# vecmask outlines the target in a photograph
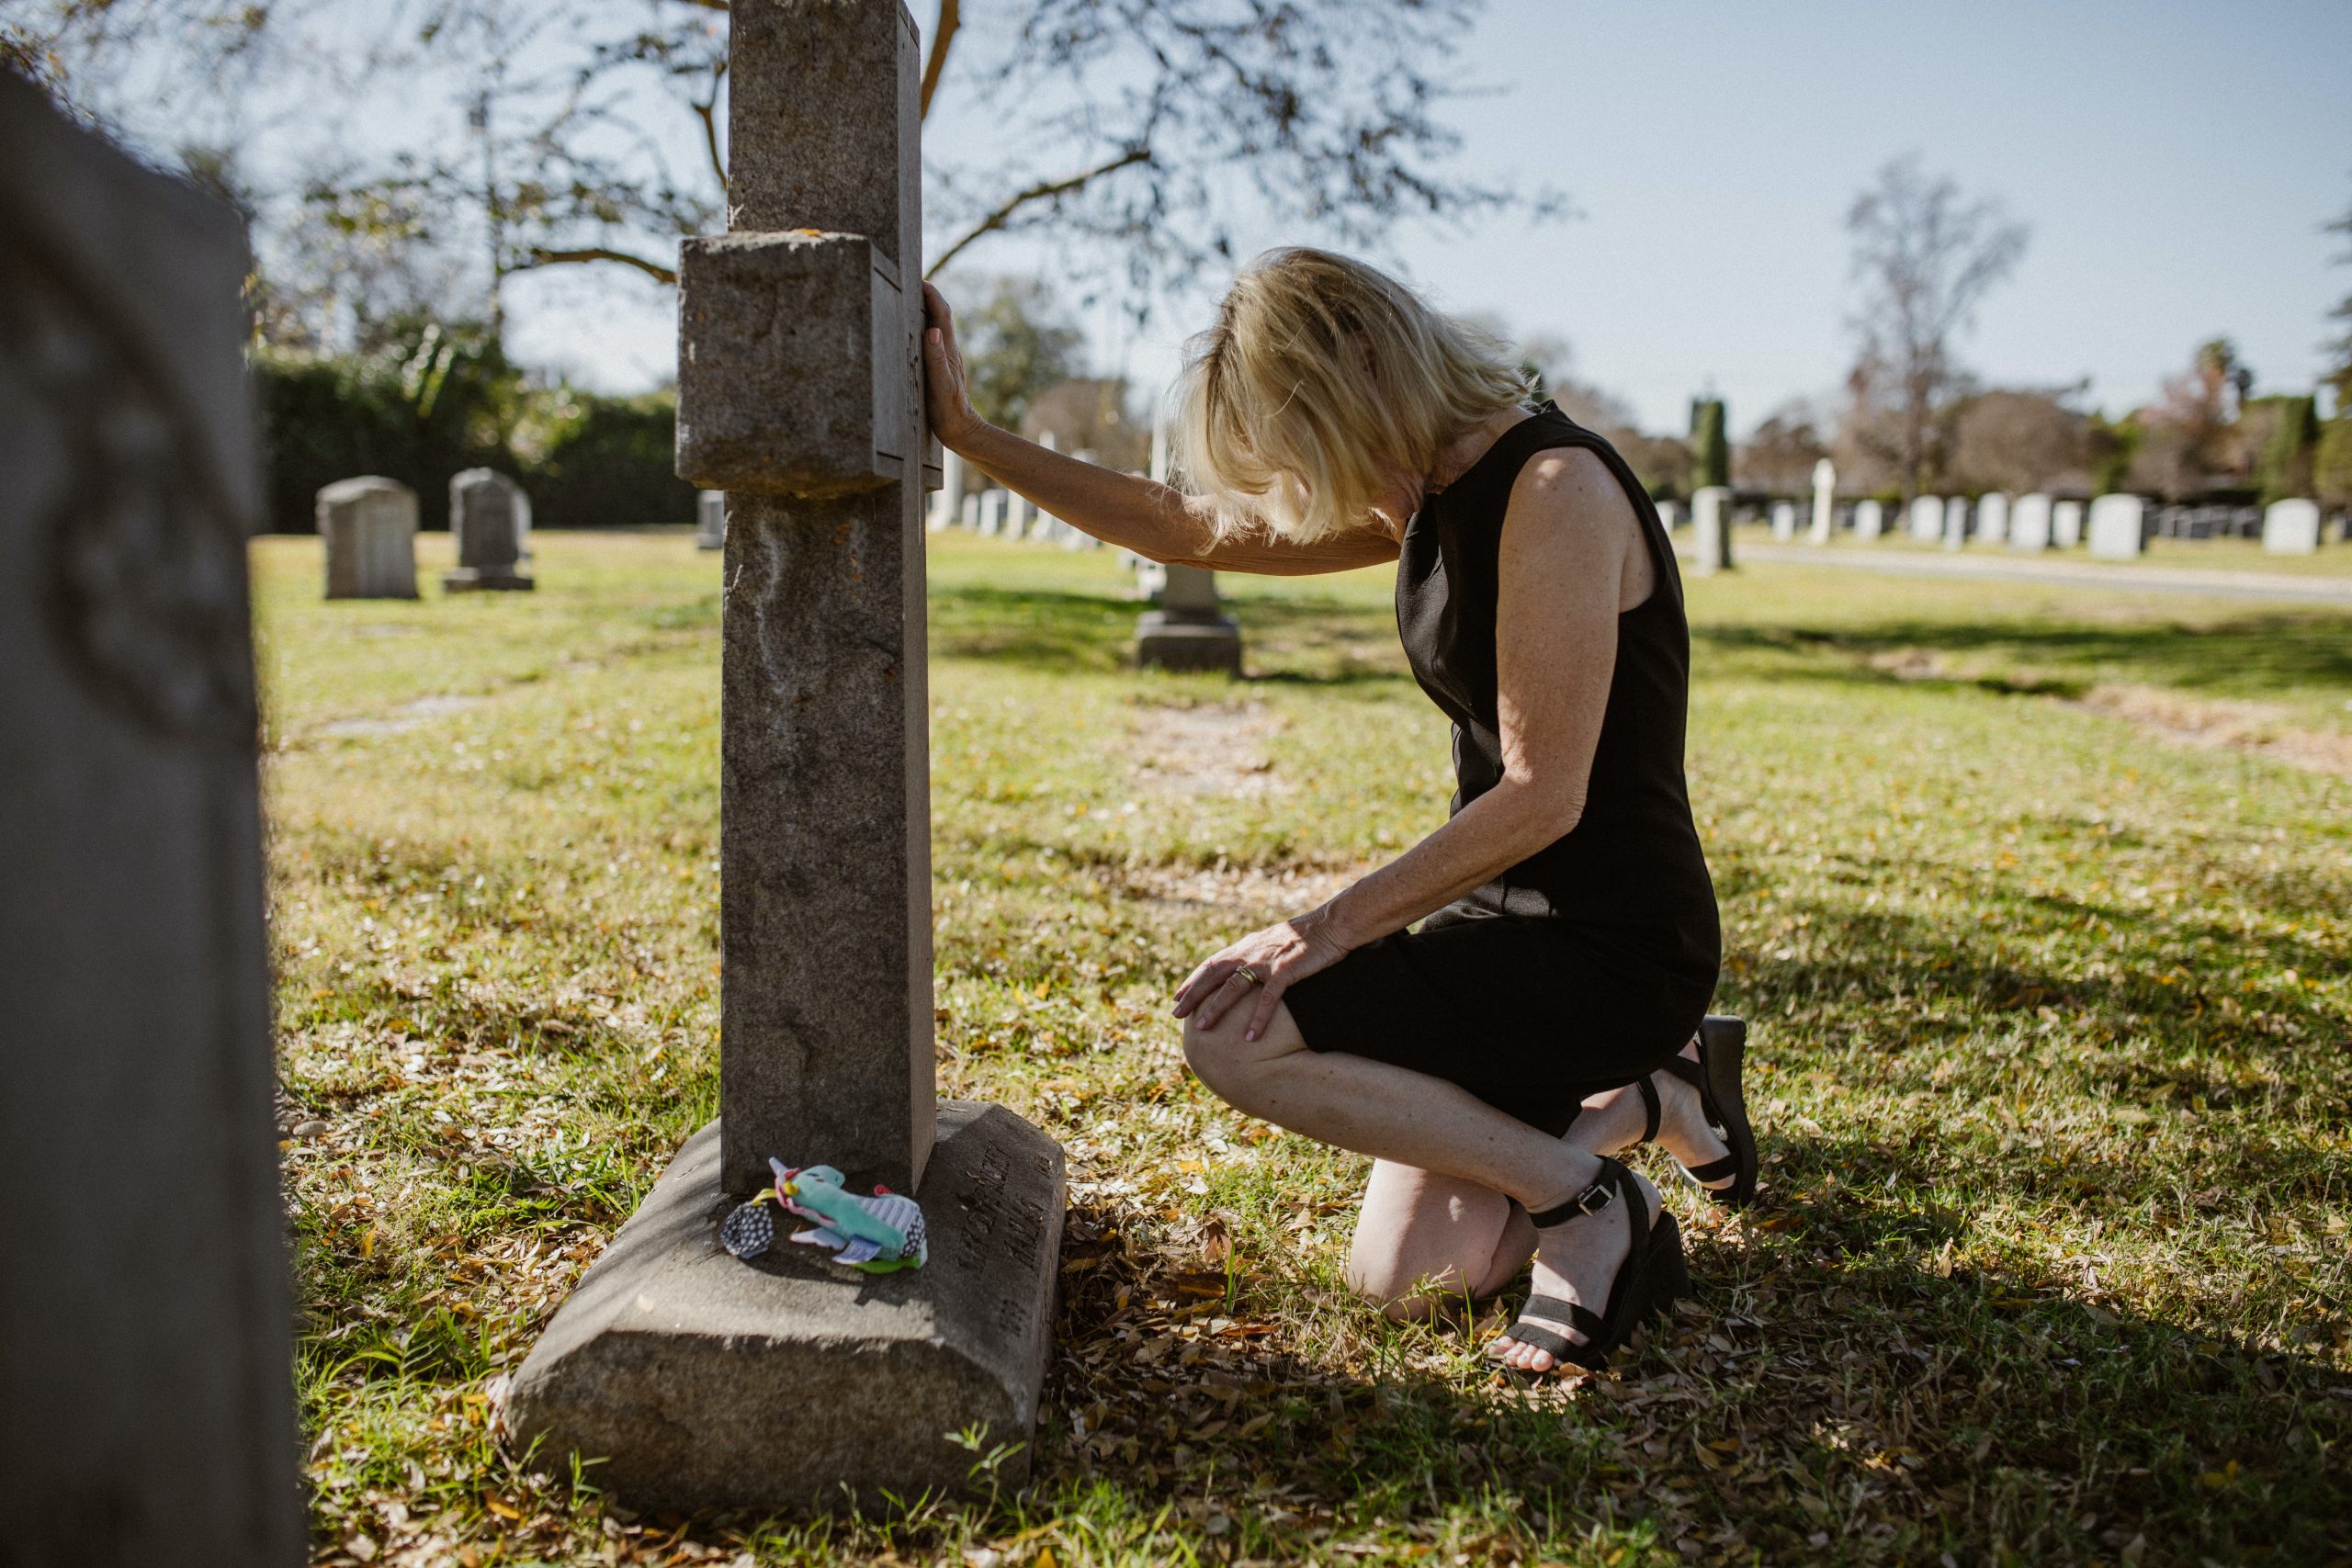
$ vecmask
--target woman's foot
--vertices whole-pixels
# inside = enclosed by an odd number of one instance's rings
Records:
[[[1577,1325],[1536,1305],[1537,1297],[1574,1303],[1599,1316],[1607,1314],[1611,1294],[1633,1247],[1631,1226],[1635,1206],[1623,1201],[1622,1192],[1615,1192],[1604,1208],[1537,1231],[1530,1307],[1518,1321],[1540,1327],[1577,1346],[1588,1344],[1589,1337]],[[1560,1359],[1547,1349],[1504,1334],[1488,1344],[1487,1355],[1504,1365],[1533,1373],[1548,1372]],[[1627,1172],[1645,1202],[1644,1219],[1655,1225],[1667,1222],[1657,1189],[1639,1172]]]
[[[1656,1133],[1648,1129],[1648,1100],[1640,1083],[1631,1084],[1588,1098],[1569,1136],[1580,1145],[1600,1154],[1620,1155],[1648,1138],[1653,1139],[1689,1172],[1726,1159],[1733,1152],[1709,1122],[1698,1088],[1674,1073],[1661,1069],[1648,1076],[1647,1084],[1657,1103]],[[1725,1191],[1738,1180],[1737,1172],[1729,1170],[1700,1184],[1712,1191]],[[1699,1043],[1695,1034],[1679,1055],[1693,1064],[1699,1060]]]

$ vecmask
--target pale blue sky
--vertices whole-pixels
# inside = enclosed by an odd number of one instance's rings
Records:
[[[1565,188],[1583,216],[1546,227],[1500,221],[1466,233],[1404,232],[1395,247],[1409,276],[1453,305],[1569,338],[1579,375],[1629,399],[1651,428],[1679,428],[1689,395],[1713,385],[1743,429],[1791,397],[1834,395],[1850,358],[1845,206],[1880,164],[1911,151],[1973,192],[2000,197],[2034,234],[2017,276],[1989,299],[1962,358],[1996,384],[2058,385],[2090,377],[2092,400],[2117,412],[2150,399],[2206,336],[2232,335],[2266,390],[2307,389],[2321,367],[2328,307],[2352,290],[2352,267],[2329,265],[2346,244],[2323,226],[2352,207],[2352,0],[1974,0],[1967,5],[1815,0],[1748,4],[1497,0],[1464,51],[1464,74],[1493,91],[1456,107],[1470,163]],[[618,280],[575,276],[524,282],[513,302],[520,349],[616,388],[640,384],[667,367],[672,332],[664,296]],[[1092,321],[1109,367],[1158,384],[1203,304],[1193,300],[1139,339],[1108,317]],[[967,5],[967,28],[986,25],[984,1]],[[1010,246],[979,265],[1018,266]],[[1270,227],[1255,242],[1303,237]],[[953,113],[932,134],[959,135]]]

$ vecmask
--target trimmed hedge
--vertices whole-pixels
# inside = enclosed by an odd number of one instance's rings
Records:
[[[251,358],[267,472],[268,527],[278,532],[311,532],[316,492],[335,480],[370,473],[393,479],[417,491],[421,526],[446,528],[447,480],[464,468],[487,466],[516,477],[530,498],[536,525],[592,528],[692,522],[695,491],[673,475],[674,395],[666,391],[611,399],[564,386],[530,388],[483,329],[414,322],[390,332],[371,351],[334,358],[258,349]]]

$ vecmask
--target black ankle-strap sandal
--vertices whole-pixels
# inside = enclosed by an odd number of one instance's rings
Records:
[[[1715,1201],[1728,1207],[1744,1208],[1755,1198],[1758,1171],[1757,1144],[1746,1111],[1741,1080],[1746,1032],[1745,1021],[1736,1017],[1711,1014],[1703,1020],[1699,1033],[1699,1059],[1694,1062],[1677,1054],[1664,1065],[1664,1069],[1691,1084],[1701,1094],[1703,1116],[1730,1152],[1724,1156],[1684,1170]],[[1657,1139],[1663,1111],[1658,1093],[1647,1075],[1636,1082],[1645,1107],[1645,1143]],[[1725,1177],[1736,1179],[1725,1188],[1706,1186]]]
[[[1555,1362],[1598,1371],[1649,1314],[1668,1312],[1674,1300],[1691,1292],[1678,1223],[1672,1213],[1662,1213],[1653,1225],[1647,1202],[1632,1173],[1616,1160],[1602,1157],[1600,1177],[1562,1205],[1529,1215],[1539,1231],[1606,1211],[1613,1202],[1625,1201],[1631,1222],[1631,1249],[1613,1278],[1603,1312],[1597,1314],[1581,1304],[1544,1295],[1532,1295],[1504,1336],[1551,1355]],[[1529,1318],[1530,1314],[1570,1325],[1585,1338],[1577,1343]]]

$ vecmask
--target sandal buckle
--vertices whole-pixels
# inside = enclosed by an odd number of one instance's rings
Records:
[[[1614,1189],[1597,1180],[1573,1201],[1575,1207],[1588,1216],[1599,1213],[1607,1208],[1614,1199]]]

